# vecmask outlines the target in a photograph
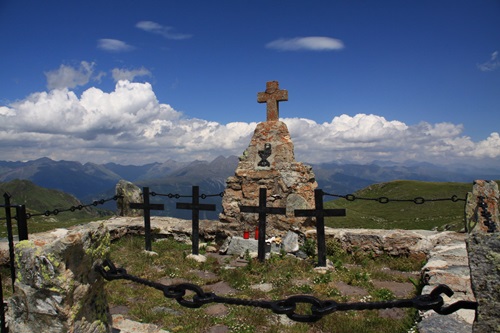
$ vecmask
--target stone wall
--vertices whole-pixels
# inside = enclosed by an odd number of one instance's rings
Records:
[[[30,235],[30,241],[19,242],[16,249],[16,264],[18,271],[15,296],[9,302],[8,322],[12,332],[109,332],[108,324],[110,320],[103,289],[103,280],[92,269],[94,261],[106,256],[109,242],[126,234],[143,234],[143,218],[116,217],[105,221],[90,223],[83,227],[77,227],[70,230],[58,229],[47,233]],[[461,299],[474,300],[469,291],[470,277],[466,266],[467,261],[464,241],[468,234],[419,230],[394,230],[340,229],[326,228],[326,239],[337,241],[348,251],[367,251],[375,254],[406,255],[414,256],[416,260],[428,259],[427,263],[422,272],[424,279],[429,285],[423,292],[429,292],[435,284],[444,283],[450,285],[455,292],[454,298],[446,299],[446,304]],[[495,326],[484,318],[495,318],[499,310],[497,293],[500,289],[498,285],[500,240],[497,233],[485,239],[485,233],[469,235],[469,248],[472,242],[486,245],[474,250],[477,260],[471,259],[471,266],[475,274],[481,276],[475,280],[475,284],[483,289],[484,293],[478,298],[483,315],[478,319],[476,332],[495,331]],[[158,237],[172,237],[180,241],[189,242],[191,231],[191,221],[164,217],[151,217],[151,226]],[[474,313],[469,310],[461,310],[455,314],[447,316],[427,315],[420,327],[423,332],[434,332],[438,321],[441,328],[452,322],[461,323],[461,332],[471,332]],[[241,236],[238,224],[200,220],[200,239],[215,241],[230,236]],[[304,230],[301,238],[315,237],[315,229]]]

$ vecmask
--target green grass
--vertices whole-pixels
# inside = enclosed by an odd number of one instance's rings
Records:
[[[345,253],[333,243],[328,244],[329,259],[336,262],[337,269],[324,274],[314,271],[315,257],[308,260],[302,260],[283,254],[274,255],[263,263],[254,259],[249,261],[248,266],[226,269],[210,256],[205,264],[185,259],[191,249],[189,245],[182,244],[170,239],[153,243],[153,249],[159,256],[151,256],[144,253],[144,238],[130,236],[113,243],[111,249],[111,259],[117,266],[126,268],[128,273],[154,281],[165,279],[184,279],[205,289],[207,284],[224,281],[238,292],[234,295],[224,295],[228,297],[258,300],[276,300],[299,294],[308,294],[324,300],[329,299],[339,302],[363,300],[355,296],[343,296],[335,286],[338,281],[365,288],[369,294],[364,300],[386,300],[393,299],[392,293],[384,288],[375,288],[372,282],[374,276],[391,281],[403,281],[401,275],[391,273],[387,268],[392,258],[383,256],[362,261],[362,254],[356,256]],[[205,311],[211,304],[195,309],[182,307],[175,300],[164,297],[161,291],[123,280],[116,280],[106,283],[106,290],[110,306],[127,306],[129,310],[127,316],[134,320],[155,324],[171,332],[204,332],[216,324],[228,326],[230,332],[295,332],[299,333],[326,332],[366,332],[389,333],[406,332],[413,326],[416,311],[411,309],[405,310],[405,318],[398,320],[380,317],[377,310],[340,312],[331,314],[314,323],[295,323],[288,325],[280,322],[279,317],[270,310],[245,306],[227,305],[227,315],[221,316],[207,315]],[[399,258],[400,263],[395,266],[403,266],[409,269],[420,270],[422,263],[417,263],[411,258]],[[253,289],[249,286],[269,282],[273,287],[272,291],[266,292]],[[214,277],[208,280],[204,280],[194,273],[195,270],[215,273]],[[310,308],[300,303],[296,312],[307,314]],[[161,312],[157,309],[169,309]],[[188,300],[193,295],[186,295]]]
[[[325,225],[330,227],[345,228],[399,229],[423,229],[430,230],[434,228],[441,230],[446,229],[459,231],[464,227],[464,213],[465,201],[439,201],[433,202],[427,201],[422,204],[416,204],[412,202],[390,202],[383,204],[376,201],[357,200],[351,201],[341,198],[324,203],[326,208],[346,208],[347,217],[326,218]],[[472,184],[464,183],[407,181],[401,180],[385,183],[375,184],[354,193],[355,197],[374,198],[386,197],[392,199],[413,199],[417,197],[422,197],[426,199],[433,199],[450,198],[454,195],[461,199],[465,199],[468,192],[472,191]]]

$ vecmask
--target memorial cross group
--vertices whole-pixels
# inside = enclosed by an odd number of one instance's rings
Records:
[[[318,254],[318,266],[326,266],[326,248],[324,218],[335,216],[346,216],[345,209],[325,209],[323,206],[323,198],[324,194],[321,189],[316,189],[314,194],[315,200],[315,209],[298,209],[294,210],[294,217],[312,217],[316,219]],[[240,212],[245,213],[258,214],[258,260],[265,261],[266,226],[267,214],[280,215],[286,215],[286,208],[276,207],[267,207],[267,188],[259,188],[259,201],[258,206],[252,206],[240,205]],[[192,210],[192,254],[197,255],[199,252],[199,211],[215,211],[215,205],[211,204],[200,204],[199,186],[193,186],[192,191],[192,203],[177,203],[175,208]],[[257,98],[258,103],[267,103],[267,122],[275,121],[279,121],[279,101],[288,101],[288,90],[279,90],[279,83],[276,81],[271,81],[266,83],[266,91],[258,93]],[[136,209],[142,209],[144,212],[146,247],[146,251],[151,251],[151,243],[150,210],[164,210],[163,204],[151,204],[149,201],[149,187],[143,187],[143,203],[131,203],[129,208]]]
[[[200,198],[199,191],[199,186],[192,186],[192,203],[176,203],[176,208],[190,210],[192,211],[192,255],[199,255],[199,211],[215,211],[216,207],[215,204],[200,204],[199,199]],[[132,209],[138,209],[143,210],[145,233],[145,251],[152,251],[151,240],[151,234],[150,211],[153,210],[164,210],[164,204],[151,204],[149,198],[150,194],[149,187],[143,187],[142,195],[143,199],[143,203],[130,203],[129,206]]]

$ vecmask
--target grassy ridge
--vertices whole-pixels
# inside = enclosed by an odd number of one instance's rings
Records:
[[[416,204],[412,202],[390,202],[383,204],[376,201],[355,200],[351,201],[342,198],[324,203],[326,208],[346,208],[347,217],[326,218],[325,225],[332,227],[355,228],[392,229],[425,229],[429,230],[437,227],[439,230],[448,229],[458,231],[464,227],[464,201],[439,201],[433,202],[427,201],[422,204]],[[400,180],[372,185],[354,193],[355,197],[372,198],[386,197],[392,199],[413,199],[417,197],[429,199],[451,198],[454,194],[460,199],[465,199],[468,192],[472,191],[472,184],[466,183],[440,182],[428,182]]]
[[[31,214],[42,214],[46,211],[52,211],[55,209],[64,210],[74,206],[81,205],[80,201],[71,195],[57,190],[40,187],[27,180],[14,180],[9,182],[0,183],[1,204],[4,204],[4,193],[8,193],[10,196],[11,205],[26,205],[27,212]],[[28,229],[30,233],[39,232],[49,230],[56,228],[62,228],[90,221],[101,216],[103,212],[90,207],[81,210],[77,210],[73,212],[62,212],[58,215],[42,216],[37,216],[33,217],[28,220]],[[6,237],[7,234],[4,221],[0,221],[0,237]],[[2,207],[0,210],[0,218],[5,218],[5,211]],[[15,210],[12,210],[12,215],[15,216]],[[14,221],[14,230],[17,227]],[[17,229],[13,231],[17,234]]]

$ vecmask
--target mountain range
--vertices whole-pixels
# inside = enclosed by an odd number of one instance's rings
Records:
[[[0,183],[18,179],[29,180],[39,186],[51,189],[56,189],[71,194],[84,203],[113,196],[117,182],[123,178],[141,187],[148,186],[152,192],[163,194],[171,194],[189,195],[193,185],[199,185],[200,193],[216,195],[224,190],[226,178],[233,175],[238,163],[238,157],[234,156],[225,157],[220,156],[211,161],[203,161],[181,162],[170,160],[163,163],[153,163],[140,166],[131,165],[83,163],[72,161],[56,161],[46,158],[23,162],[0,161]],[[376,161],[370,164],[334,163],[312,165],[319,187],[326,192],[338,194],[352,193],[372,184],[400,179],[442,182],[471,182],[476,179],[500,179],[500,170],[476,168],[445,167],[427,163],[392,163]],[[165,211],[158,214],[186,218],[190,217],[190,211],[180,211],[175,209],[175,200],[168,200]],[[220,208],[220,196],[206,198],[205,203],[215,203],[218,211],[204,214],[199,217],[208,219],[217,218]],[[151,201],[164,202],[165,197],[156,197]],[[115,209],[111,205],[107,209]]]

